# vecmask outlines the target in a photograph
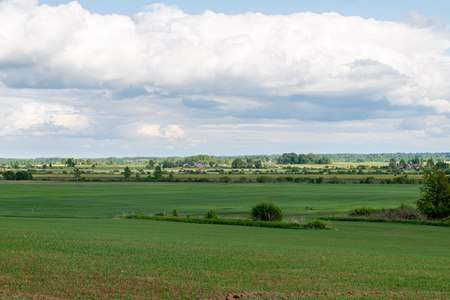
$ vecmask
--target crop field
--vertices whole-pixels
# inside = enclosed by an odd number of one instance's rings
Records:
[[[174,184],[164,183],[0,182],[0,299],[224,299],[228,297],[252,299],[354,298],[373,299],[449,299],[450,228],[401,224],[332,222],[331,226],[338,230],[296,230],[117,219],[113,217],[124,212],[169,212],[176,207],[182,214],[202,215],[208,209],[215,209],[221,217],[238,217],[247,218],[250,206],[260,200],[272,200],[281,206],[288,218],[311,220],[317,217],[343,213],[356,206],[393,207],[403,202],[411,203],[419,197],[419,185],[266,184]],[[305,211],[306,205],[313,210]]]
[[[203,184],[108,182],[99,183],[65,182],[0,182],[0,216],[70,217],[94,217],[111,218],[123,213],[148,213],[169,212],[175,208],[182,214],[202,215],[206,211],[212,209],[225,218],[236,216],[245,218],[249,216],[250,207],[260,200],[273,201],[280,205],[287,217],[302,217],[309,221],[315,218],[343,213],[353,208],[367,206],[377,208],[398,206],[404,202],[410,204],[419,197],[419,185],[393,185],[311,184],[282,183],[278,184]]]

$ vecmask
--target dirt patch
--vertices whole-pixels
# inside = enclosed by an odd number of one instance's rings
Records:
[[[329,292],[319,291],[313,292],[301,291],[296,292],[287,293],[275,292],[260,292],[238,293],[232,293],[224,296],[220,296],[215,298],[209,298],[204,300],[223,300],[246,299],[260,299],[264,300],[277,299],[295,299],[315,297],[319,296],[322,297],[334,297],[338,296],[361,297],[371,297],[382,296],[395,297],[408,298],[408,295],[415,294],[425,294],[425,293],[405,291],[400,291],[396,292],[390,291],[385,292],[375,291],[347,291]]]

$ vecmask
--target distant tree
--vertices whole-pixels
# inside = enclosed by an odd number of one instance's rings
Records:
[[[163,177],[163,173],[161,168],[159,165],[155,167],[155,170],[153,175],[155,180],[161,179]]]
[[[129,180],[131,176],[131,171],[129,167],[127,166],[126,166],[123,173],[125,178],[125,180]]]
[[[420,199],[416,201],[417,207],[428,217],[441,219],[450,216],[450,184],[444,170],[440,169],[436,166],[429,168],[423,168],[425,183],[420,189],[421,195]]]
[[[245,162],[240,158],[235,158],[237,159],[233,160],[232,165],[231,163],[232,167],[233,168],[243,168],[245,166]]]
[[[433,167],[434,165],[433,158],[430,157],[427,161],[426,165],[429,167]]]
[[[391,158],[389,164],[389,168],[392,169],[396,169],[397,167],[397,163],[395,158]]]
[[[255,163],[255,168],[258,169],[259,169],[263,168],[263,165],[261,160],[257,160]]]
[[[169,182],[173,182],[174,180],[174,173],[172,172],[171,171],[168,178]]]
[[[420,159],[418,157],[414,157],[414,159],[412,159],[411,163],[414,164],[420,164]]]
[[[30,172],[24,171],[19,171],[17,172],[16,172],[15,176],[15,180],[31,180],[32,178],[32,174]]]
[[[141,182],[142,180],[141,176],[138,174],[137,173],[135,179],[137,182]]]
[[[68,158],[67,161],[67,167],[75,167],[75,159],[73,158]]]
[[[404,168],[408,165],[407,164],[406,161],[402,158],[399,163],[399,167],[400,166]]]
[[[5,180],[15,180],[15,173],[12,171],[6,171],[2,173],[2,177],[3,176]]]
[[[74,168],[74,172],[73,172],[75,179],[76,177],[77,183],[81,177],[81,172],[78,168]]]
[[[318,159],[315,163],[320,164],[332,164],[333,162],[330,158],[326,156],[322,156],[322,157]]]

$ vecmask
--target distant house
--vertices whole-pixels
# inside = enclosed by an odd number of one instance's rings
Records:
[[[194,167],[197,168],[202,168],[205,166],[200,162],[198,162],[194,164]]]

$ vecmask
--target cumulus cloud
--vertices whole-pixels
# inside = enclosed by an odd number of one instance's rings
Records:
[[[188,15],[173,5],[153,4],[134,16],[92,14],[76,2],[56,6],[40,5],[37,0],[5,0],[0,3],[0,134],[3,138],[23,136],[61,136],[80,140],[78,144],[93,151],[97,148],[147,149],[149,145],[175,148],[204,147],[208,144],[221,149],[236,147],[262,149],[273,142],[281,146],[318,143],[323,146],[328,142],[344,146],[367,142],[382,145],[402,141],[402,145],[429,138],[448,147],[450,96],[450,36],[447,25],[438,17],[428,19],[415,12],[410,13],[406,22],[388,22],[358,17],[345,17],[335,13],[316,14],[307,12],[288,15],[265,15],[254,13],[227,15],[206,11],[200,15]]]
[[[11,103],[5,99],[1,99],[2,110],[0,113],[0,136],[11,136],[23,134],[40,135],[49,135],[62,134],[69,135],[86,134],[90,124],[89,118],[72,107],[64,105],[52,104],[34,101],[21,101],[18,103]]]
[[[236,15],[224,15],[207,11],[201,15],[191,16],[174,7],[161,4],[151,5],[132,19],[126,16],[92,14],[75,2],[55,7],[40,5],[34,0],[10,0],[0,2],[0,81],[11,87],[90,88],[111,88],[146,87],[172,94],[184,94],[213,93],[217,95],[268,95],[282,96],[303,95],[326,96],[363,96],[369,100],[385,98],[393,104],[429,106],[447,113],[449,86],[444,80],[450,76],[450,57],[442,54],[450,47],[450,38],[443,33],[402,23],[379,21],[357,17],[344,17],[334,13],[319,14],[299,13],[286,16],[267,16],[255,13]],[[417,13],[412,12],[409,18],[418,24],[421,19]]]
[[[172,124],[165,126],[161,126],[160,124],[138,123],[132,123],[134,124],[127,125],[124,130],[122,134],[138,138],[146,137],[155,138],[162,138],[170,140],[179,139],[184,137],[184,133],[182,129],[178,125]]]

